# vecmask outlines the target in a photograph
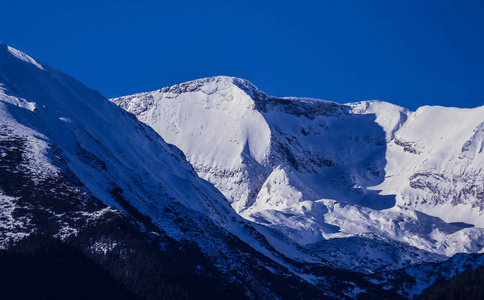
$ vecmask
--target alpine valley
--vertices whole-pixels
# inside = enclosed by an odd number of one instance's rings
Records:
[[[133,299],[407,299],[417,296],[436,282],[442,283],[470,269],[482,269],[484,262],[484,107],[468,109],[423,106],[415,112],[378,100],[343,104],[315,99],[268,96],[246,80],[223,76],[201,79],[154,91],[109,100],[73,78],[7,45],[0,44],[0,249],[0,299],[91,299],[110,298]],[[38,283],[47,278],[64,284],[64,289]],[[70,284],[84,293],[75,296]]]

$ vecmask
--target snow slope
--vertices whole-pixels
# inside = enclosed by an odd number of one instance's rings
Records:
[[[271,227],[320,256],[333,262],[356,261],[345,268],[370,271],[398,268],[424,261],[441,261],[457,253],[482,252],[484,241],[482,210],[484,180],[481,128],[484,121],[484,107],[473,109],[423,107],[415,112],[380,100],[345,104],[306,98],[280,98],[265,95],[249,82],[238,78],[220,76],[192,81],[155,91],[118,98],[111,100],[157,131],[166,141],[180,148],[200,176],[214,184],[227,198],[235,210],[246,219]],[[334,251],[346,243],[331,239],[347,239],[359,249],[368,248],[363,257],[354,251],[343,251],[335,258]],[[403,255],[390,255],[402,247],[420,253],[408,261]]]
[[[144,238],[159,246],[159,252],[168,257],[159,261],[184,258],[190,253],[195,262],[187,261],[186,266],[198,263],[199,269],[188,270],[205,276],[204,280],[210,283],[209,276],[223,275],[223,284],[241,288],[240,297],[276,298],[283,293],[298,295],[302,292],[306,297],[324,289],[328,295],[336,295],[330,283],[338,279],[332,275],[323,274],[330,264],[323,259],[310,253],[286,238],[270,230],[265,230],[265,236],[232,209],[223,195],[209,183],[197,176],[181,151],[165,142],[157,133],[95,91],[89,89],[73,78],[44,64],[13,48],[0,43],[0,206],[2,210],[0,224],[0,245],[4,248],[31,233],[46,233],[75,244],[88,253],[104,261],[109,253],[117,249],[115,266],[126,263],[138,251],[125,245]],[[127,241],[115,236],[103,236],[96,241],[97,232],[85,233],[87,228],[103,232],[122,229],[110,223],[108,228],[88,227],[112,219],[113,214],[139,229],[138,236]],[[120,275],[129,284],[128,271]],[[314,268],[320,275],[316,276],[306,266]],[[130,271],[137,266],[127,267]],[[114,267],[106,264],[107,269]]]
[[[484,208],[484,156],[482,151],[484,134],[484,106],[472,109],[466,109],[425,106],[408,115],[408,119],[395,133],[395,137],[390,141],[386,155],[387,164],[385,168],[386,178],[376,189],[381,189],[383,194],[396,194],[397,203],[403,206],[412,207],[424,212],[441,218],[448,222],[463,222],[476,225],[480,227],[484,226],[483,212]],[[367,112],[372,113],[371,107]]]

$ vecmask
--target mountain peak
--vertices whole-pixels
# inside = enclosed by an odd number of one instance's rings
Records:
[[[31,64],[40,69],[45,71],[43,64],[21,51],[7,45],[0,42],[0,58],[1,56],[3,62],[8,61],[3,58],[8,55],[25,62]]]
[[[168,87],[162,88],[160,92],[167,93],[172,93],[179,94],[189,92],[196,92],[200,91],[204,93],[209,95],[221,90],[224,90],[234,86],[236,86],[251,96],[257,94],[261,93],[255,85],[245,79],[235,77],[225,76],[213,76],[189,81]]]
[[[246,86],[251,88],[252,89],[258,90],[258,88],[253,84],[249,81],[245,79],[237,77],[222,75],[217,75],[219,76],[214,76],[197,79],[183,83],[179,84],[181,85],[189,83],[193,83],[195,82],[205,84],[215,83],[222,84],[232,84]]]

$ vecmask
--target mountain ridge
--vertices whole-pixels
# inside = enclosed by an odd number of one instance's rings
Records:
[[[450,256],[458,252],[481,251],[475,246],[481,243],[467,240],[465,246],[454,249],[443,242],[439,245],[431,236],[438,236],[430,226],[426,234],[408,221],[418,224],[422,219],[435,220],[428,224],[439,224],[440,238],[465,239],[482,240],[482,230],[475,228],[457,228],[457,222],[479,225],[479,211],[473,210],[474,217],[449,219],[444,202],[430,207],[419,202],[417,194],[425,192],[418,188],[423,172],[399,174],[397,160],[407,158],[408,165],[416,169],[421,166],[409,162],[422,151],[417,143],[402,135],[414,123],[426,114],[439,115],[441,110],[473,114],[472,121],[479,123],[478,116],[483,108],[466,109],[423,107],[414,112],[402,107],[378,100],[341,104],[329,101],[303,98],[268,96],[246,80],[224,76],[217,76],[197,80],[151,92],[111,99],[122,108],[133,113],[143,122],[151,126],[170,143],[180,147],[201,177],[213,183],[231,202],[233,208],[247,219],[276,227],[287,227],[282,231],[300,243],[306,244],[312,239],[309,235],[298,239],[297,235],[308,231],[304,229],[295,231],[286,226],[292,221],[277,212],[277,206],[281,213],[306,218],[307,224],[318,215],[304,217],[308,208],[320,205],[322,210],[332,207],[345,210],[338,203],[351,204],[364,220],[375,218],[385,218],[382,209],[388,211],[393,219],[403,219],[405,226],[417,231],[411,241],[402,239],[390,223],[392,235],[384,234],[385,239],[397,240],[433,252]],[[322,232],[324,239],[338,236],[331,233],[337,219],[332,224],[308,225],[316,232]],[[260,131],[255,139],[246,132]],[[429,161],[434,153],[430,153],[428,158],[420,159],[420,163]],[[466,232],[463,237],[457,237],[454,232]],[[476,168],[477,176],[482,176],[481,168]],[[328,183],[336,188],[320,188]],[[424,214],[411,212],[414,209],[423,210]],[[481,156],[476,162],[469,162],[480,166]],[[444,221],[438,221],[438,217],[446,219],[448,224]],[[473,201],[480,201],[477,193]],[[338,206],[334,206],[331,199],[335,199]],[[338,212],[338,220],[345,217]],[[140,106],[144,107],[142,111],[135,109]],[[431,189],[426,195],[433,196]],[[220,149],[215,154],[212,148]],[[437,126],[444,126],[441,120]],[[321,151],[318,145],[325,145]],[[460,210],[464,204],[457,204]],[[310,183],[315,180],[321,184]],[[281,190],[274,192],[277,186]],[[446,150],[437,148],[442,153]]]
[[[311,99],[298,100],[268,96],[247,81],[224,77],[188,83],[124,100],[135,110],[154,113],[150,119],[167,121],[162,127],[152,128],[71,77],[17,50],[2,44],[0,53],[0,248],[9,249],[34,233],[47,235],[79,250],[106,270],[130,292],[147,299],[230,298],[309,299],[328,298],[333,299],[366,298],[398,299],[418,294],[438,278],[447,279],[463,271],[465,264],[474,268],[484,264],[483,256],[475,254],[451,255],[468,246],[467,252],[478,252],[482,236],[480,227],[448,223],[409,207],[397,206],[397,196],[383,195],[372,189],[386,180],[388,137],[398,136],[405,109],[366,103],[353,106]],[[479,159],[480,131],[476,131],[462,157],[467,162]],[[411,156],[421,145],[403,139],[394,146]],[[393,114],[370,114],[370,109],[379,109]],[[186,144],[167,143],[171,139]],[[169,107],[159,99],[174,104]]]

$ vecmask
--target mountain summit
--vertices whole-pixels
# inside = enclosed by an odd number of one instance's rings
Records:
[[[371,253],[358,258],[357,269],[373,272],[382,268],[392,269],[422,261],[440,261],[457,253],[475,253],[483,250],[482,209],[484,180],[482,145],[479,132],[483,122],[484,108],[464,109],[437,107],[422,107],[415,112],[386,102],[371,101],[343,104],[316,99],[268,96],[246,80],[220,76],[191,81],[156,91],[111,99],[115,103],[158,132],[166,141],[179,147],[200,176],[212,183],[225,195],[235,210],[246,219],[274,229],[327,260],[345,266],[354,269],[355,250]],[[389,250],[381,245],[405,247],[396,258],[387,256]],[[356,240],[357,250],[346,248]],[[409,257],[402,252],[414,251]]]

